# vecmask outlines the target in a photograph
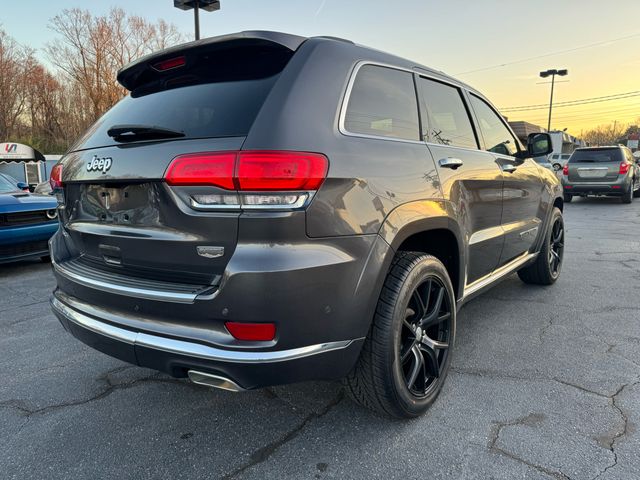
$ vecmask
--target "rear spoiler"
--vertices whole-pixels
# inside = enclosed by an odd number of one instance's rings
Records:
[[[130,63],[119,70],[117,74],[117,81],[128,90],[132,91],[142,85],[150,82],[159,77],[163,73],[153,66],[179,58],[197,57],[203,53],[229,49],[235,46],[249,47],[254,46],[258,47],[262,46],[286,49],[292,52],[296,51],[307,38],[278,32],[266,31],[246,31],[227,35],[207,38],[175,46],[146,55]]]

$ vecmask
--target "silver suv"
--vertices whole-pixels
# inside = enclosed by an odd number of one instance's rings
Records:
[[[576,149],[563,169],[562,182],[565,202],[570,202],[574,196],[600,195],[621,197],[623,203],[631,203],[633,198],[640,195],[640,169],[629,148],[621,145],[619,146],[593,147]]]

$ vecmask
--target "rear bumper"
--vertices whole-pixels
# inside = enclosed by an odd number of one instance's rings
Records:
[[[167,337],[129,330],[86,314],[65,302],[65,295],[55,291],[51,301],[53,311],[66,330],[84,343],[104,353],[127,362],[162,371],[177,377],[185,377],[189,370],[204,371],[231,380],[243,389],[249,389],[312,379],[335,379],[344,376],[356,360],[364,338],[323,343],[285,350],[258,351],[246,350],[230,350],[182,339]]]
[[[51,241],[51,250],[58,287],[52,300],[53,310],[67,330],[88,345],[122,360],[182,377],[191,369],[228,378],[244,389],[308,380],[340,378],[347,374],[354,365],[370,325],[392,250],[382,238],[376,235],[307,240],[299,244],[238,244],[218,285],[212,291],[195,289],[190,295],[164,282],[142,280],[125,283],[116,275],[91,276],[91,272],[73,267],[63,234],[59,231]],[[226,321],[243,322],[270,322],[276,324],[276,337],[271,341],[244,342],[236,340],[225,328]]]
[[[568,194],[579,195],[622,195],[629,190],[631,183],[631,179],[627,177],[620,180],[609,182],[572,182],[567,179],[563,178],[562,183],[564,193]]]

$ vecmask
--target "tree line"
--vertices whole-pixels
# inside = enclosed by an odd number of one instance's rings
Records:
[[[116,74],[121,67],[145,54],[183,42],[185,38],[174,25],[163,21],[151,22],[139,16],[127,15],[122,9],[114,8],[104,15],[96,17],[86,10],[76,8],[64,10],[50,21],[49,26],[58,36],[43,49],[49,65],[38,60],[35,49],[20,44],[0,27],[0,141],[14,141],[31,145],[44,153],[62,153],[96,120],[127,93],[117,82]]]
[[[65,9],[51,20],[48,27],[57,34],[55,39],[46,45],[44,52],[48,61],[47,66],[37,58],[35,50],[16,41],[0,28],[0,141],[14,141],[30,145],[47,154],[62,153],[107,110],[127,93],[116,81],[116,74],[121,67],[145,54],[183,42],[187,39],[174,25],[161,20],[154,23],[141,17],[127,14],[122,9],[113,8],[105,15],[95,16],[85,9]],[[623,144],[629,134],[639,132],[640,119],[632,124],[615,123],[599,126],[583,133],[582,138],[591,145]]]

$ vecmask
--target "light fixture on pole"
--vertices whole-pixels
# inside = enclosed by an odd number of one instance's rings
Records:
[[[220,0],[174,0],[174,7],[184,10],[194,9],[195,40],[200,40],[199,12],[199,8],[209,12],[220,10]]]
[[[561,76],[565,76],[569,73],[567,69],[550,69],[546,71],[540,72],[540,77],[545,78],[552,75],[551,88],[550,103],[549,107],[548,126],[547,131],[550,131],[552,110],[553,99],[555,78],[556,75]]]

